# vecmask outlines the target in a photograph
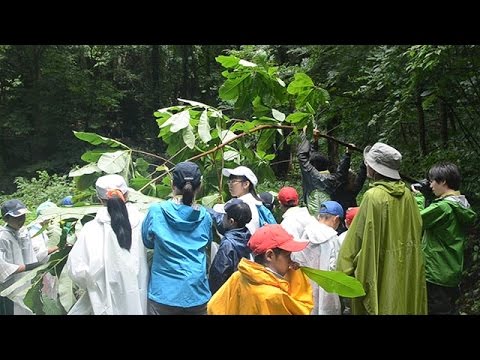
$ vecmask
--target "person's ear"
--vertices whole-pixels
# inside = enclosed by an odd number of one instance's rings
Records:
[[[273,260],[274,252],[272,249],[268,249],[265,253],[265,259],[270,262]]]

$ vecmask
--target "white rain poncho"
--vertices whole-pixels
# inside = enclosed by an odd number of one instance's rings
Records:
[[[99,210],[94,220],[87,223],[82,229],[78,239],[70,253],[66,266],[69,275],[73,281],[86,291],[70,310],[68,315],[84,315],[88,314],[103,315],[139,315],[146,314],[148,275],[146,252],[141,236],[141,225],[144,218],[132,204],[126,204],[132,229],[132,243],[130,251],[120,247],[115,234],[110,224],[110,216],[106,207]]]
[[[30,264],[38,261],[33,249],[31,240],[27,229],[23,226],[19,231],[8,226],[4,227],[0,227],[0,290],[6,289],[11,285],[19,280],[26,275],[24,272],[19,273],[15,273],[21,264]],[[27,283],[18,288],[8,296],[14,303],[14,315],[32,315],[31,310],[26,307],[23,302],[23,291],[31,285]]]
[[[316,269],[324,270],[328,271],[335,270],[339,247],[337,232],[332,228],[324,224],[317,221],[308,225],[305,230],[301,240],[310,242],[306,248],[299,252],[295,252],[291,254],[292,260],[297,262],[302,266],[307,266]],[[316,283],[311,281],[314,302],[314,306],[311,315],[341,315],[341,306],[339,296],[333,293],[328,293]]]
[[[307,211],[309,210],[305,207],[299,207],[298,206],[294,207],[288,208],[282,216],[283,218],[281,225],[284,229],[296,239],[301,239],[305,229],[308,224],[317,223],[319,222]]]

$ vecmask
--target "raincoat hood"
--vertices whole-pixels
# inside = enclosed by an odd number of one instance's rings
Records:
[[[287,210],[282,216],[282,218],[286,219],[287,218],[294,218],[296,222],[300,224],[304,227],[316,220],[315,218],[311,216],[306,207],[292,207]]]
[[[459,190],[445,195],[440,198],[449,201],[451,206],[452,210],[460,224],[467,226],[472,225],[475,219],[475,215],[471,209],[468,201],[464,195],[460,194]]]
[[[170,201],[172,202],[166,202],[164,206],[160,208],[164,215],[166,220],[170,226],[176,230],[183,231],[192,231],[200,225],[207,214],[205,208],[196,206],[188,206]]]
[[[288,292],[289,288],[288,282],[283,278],[278,277],[274,272],[270,271],[264,266],[248,260],[243,258],[238,265],[238,270],[250,284],[257,285],[261,285],[261,284],[273,286],[278,288],[283,291]]]
[[[376,186],[377,188],[381,188],[387,192],[390,195],[394,197],[400,197],[404,195],[406,187],[404,182],[402,181],[376,181],[369,186],[371,187]]]
[[[325,224],[318,222],[312,224],[305,228],[304,237],[306,236],[310,242],[314,244],[318,244],[323,243],[337,236],[337,231],[331,227]]]

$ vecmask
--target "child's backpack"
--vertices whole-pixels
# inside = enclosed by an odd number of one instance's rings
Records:
[[[256,205],[257,207],[258,212],[259,216],[259,226],[261,227],[266,224],[277,224],[277,223],[273,215],[269,209],[262,204],[263,205]]]

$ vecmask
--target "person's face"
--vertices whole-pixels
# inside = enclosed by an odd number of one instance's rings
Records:
[[[229,191],[232,197],[239,197],[244,195],[248,193],[249,192],[248,190],[250,182],[247,180],[246,182],[243,178],[233,177],[235,176],[230,176],[228,182],[227,180]]]
[[[235,221],[233,220],[235,219],[229,218],[227,214],[224,214],[223,219],[223,228],[226,230],[232,229],[234,225]]]
[[[367,170],[367,177],[371,179],[374,179],[375,172],[365,161],[365,163]]]
[[[446,181],[438,182],[435,180],[431,180],[430,183],[430,187],[435,195],[436,196],[438,197],[444,194],[448,189],[446,186]]]
[[[285,251],[286,250],[281,250],[276,253],[270,248],[266,253],[266,257],[268,261],[269,265],[268,266],[273,270],[279,274],[283,276],[287,273],[292,263],[291,256],[291,252]]]
[[[5,220],[8,224],[11,227],[16,230],[20,229],[24,224],[26,219],[26,215],[25,214],[17,217],[8,216],[7,220],[6,218]]]

